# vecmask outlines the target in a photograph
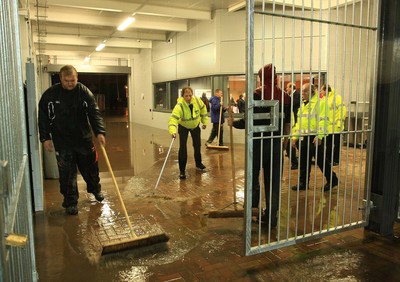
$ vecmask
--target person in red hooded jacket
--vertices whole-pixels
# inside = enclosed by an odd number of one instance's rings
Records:
[[[284,128],[287,128],[290,123],[290,97],[278,87],[276,69],[272,64],[268,64],[259,70],[258,74],[261,86],[255,89],[253,94],[254,100],[277,100],[279,103],[279,126],[275,131],[269,132],[257,132],[253,133],[253,149],[252,201],[252,207],[256,208],[259,207],[260,188],[259,177],[262,168],[263,169],[266,204],[266,209],[262,219],[266,224],[270,224],[272,228],[277,226],[277,215],[279,207],[279,191],[281,171],[281,160],[282,154],[280,150],[281,146],[281,133]],[[229,118],[228,123],[234,127],[240,129],[245,129],[245,119],[235,120]],[[255,119],[253,125],[258,126],[267,125],[271,124],[270,119]],[[258,106],[254,108],[254,113],[269,113],[271,108]],[[261,149],[263,154],[261,155]]]

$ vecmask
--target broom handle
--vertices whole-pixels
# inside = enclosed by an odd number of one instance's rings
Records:
[[[153,195],[154,195],[157,188],[163,172],[167,161],[170,154],[170,152],[172,148],[173,142],[174,144],[175,137],[173,137],[167,154],[159,176],[155,186],[153,190]]]
[[[123,200],[117,183],[115,177],[110,163],[105,149],[103,145],[100,142],[100,146],[106,161],[107,166],[112,177],[120,202],[121,203],[124,214],[129,227],[132,235],[133,237],[137,237],[136,236],[133,230],[125,205]]]
[[[234,155],[233,136],[233,127],[234,126],[230,125],[230,136],[231,154],[231,158],[232,176],[233,193],[234,205],[236,211],[237,198],[236,200],[236,192],[235,173],[235,168]],[[232,106],[230,106],[229,109],[229,118],[232,119],[233,117],[232,110]]]
[[[219,146],[220,134],[221,125],[222,111],[222,107],[220,104],[220,109],[219,122],[218,133],[217,142],[217,146]]]

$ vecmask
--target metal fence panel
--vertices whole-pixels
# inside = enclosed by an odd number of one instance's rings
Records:
[[[300,1],[294,6],[292,1],[253,1],[247,0],[246,70],[247,88],[246,119],[246,217],[245,223],[246,255],[263,252],[355,228],[365,226],[368,221],[370,202],[369,198],[374,106],[376,57],[379,1],[364,0],[360,1]],[[255,100],[256,95],[248,94],[254,92],[254,73],[269,63],[275,66],[278,75],[276,80],[279,87],[284,90],[289,82],[294,83],[303,98],[309,97],[309,103],[301,103],[297,120],[298,125],[294,128],[293,97],[290,98],[291,126],[284,127],[284,116],[276,113],[266,104],[265,90],[261,91],[261,102]],[[269,118],[266,114],[255,113],[254,109],[261,106],[272,116],[279,116],[278,129],[268,124],[254,126],[254,121],[258,118]],[[265,85],[271,89],[273,103],[285,98],[273,95],[281,95],[268,81],[260,80],[257,85]],[[290,166],[296,152],[298,156],[298,168]],[[288,147],[286,155],[287,141],[291,145],[295,139],[298,149]],[[284,111],[284,104],[279,103],[280,111]],[[322,92],[324,83],[327,89],[326,93]],[[264,168],[253,173],[254,169],[259,167]],[[315,96],[309,93],[316,88]],[[276,221],[275,227],[275,210],[277,206]],[[253,216],[256,210],[259,216]]]
[[[29,164],[28,160],[24,97],[22,77],[22,70],[19,39],[18,12],[18,1],[6,0],[0,2],[0,38],[0,54],[2,61],[0,72],[3,82],[0,86],[0,112],[2,118],[0,122],[0,204],[1,208],[0,217],[1,245],[0,258],[1,262],[0,269],[0,281],[37,281],[36,267],[35,263],[30,188]]]

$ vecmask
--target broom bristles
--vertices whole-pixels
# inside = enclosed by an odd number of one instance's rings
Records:
[[[225,150],[229,150],[229,147],[227,146],[209,145],[208,144],[206,148],[209,149]]]
[[[110,242],[102,245],[102,255],[121,251],[134,248],[142,247],[154,244],[166,242],[170,239],[169,238],[165,233],[161,233],[161,234],[150,235],[146,235],[128,239],[124,239],[116,242]]]

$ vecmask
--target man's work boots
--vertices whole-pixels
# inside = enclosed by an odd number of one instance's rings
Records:
[[[201,163],[197,164],[196,165],[197,169],[201,171],[205,170],[207,168]]]
[[[92,193],[97,201],[102,202],[100,201],[104,200],[104,196],[101,191],[97,192],[94,192]]]
[[[308,188],[307,186],[300,184],[299,187],[296,185],[292,186],[291,189],[295,191],[298,189],[299,190],[307,190]]]
[[[338,186],[338,179],[334,179],[332,182],[332,186],[330,182],[327,182],[324,186],[324,192],[328,191]]]
[[[179,177],[181,179],[186,179],[186,176],[185,171],[181,171]]]
[[[74,215],[78,214],[78,209],[76,205],[73,205],[66,208],[66,210],[67,214],[70,215]]]

